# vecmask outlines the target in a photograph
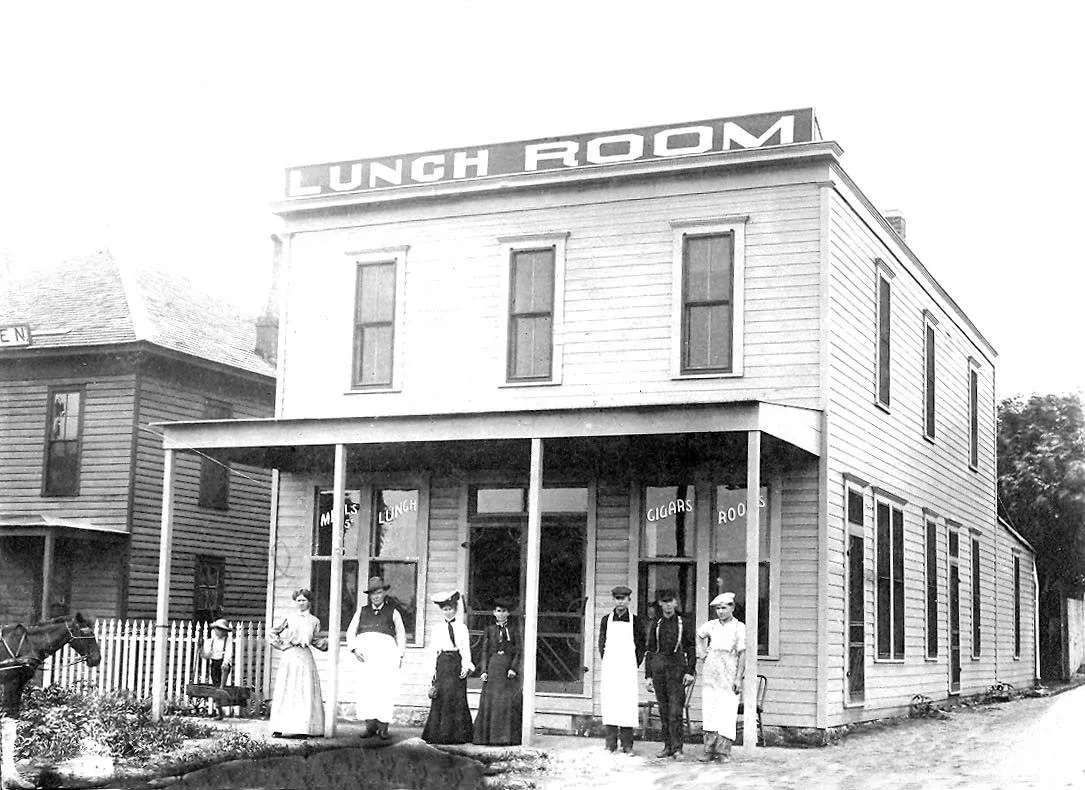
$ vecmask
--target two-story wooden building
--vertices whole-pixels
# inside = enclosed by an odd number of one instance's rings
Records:
[[[228,307],[202,295],[185,280],[156,271],[124,271],[105,253],[0,281],[0,470],[0,622],[25,621],[77,611],[93,616],[149,617],[155,615],[161,516],[163,451],[161,437],[151,425],[164,420],[271,416],[274,402],[274,366],[255,352],[256,324]],[[270,474],[260,468],[228,467],[191,454],[180,466],[177,489],[177,540],[171,568],[173,587],[169,616],[205,620],[219,616],[263,618],[266,604]]]
[[[274,520],[276,611],[283,612],[295,587],[313,587],[322,619],[336,630],[351,616],[359,580],[380,571],[404,606],[410,639],[401,704],[423,711],[434,658],[424,648],[440,613],[425,605],[429,592],[463,589],[475,630],[497,595],[520,600],[528,648],[526,718],[558,728],[599,714],[599,667],[595,630],[615,584],[629,584],[643,613],[661,586],[678,589],[684,609],[703,622],[718,591],[735,591],[756,652],[750,668],[768,677],[765,725],[822,730],[902,712],[917,692],[937,699],[982,691],[997,680],[1028,685],[1034,677],[1033,552],[995,517],[995,350],[844,171],[838,144],[820,139],[812,110],[752,116],[291,168],[278,213],[285,219],[278,399],[275,420],[167,426],[166,448],[197,447],[280,470]],[[349,699],[354,660],[333,650],[320,666],[329,705]]]

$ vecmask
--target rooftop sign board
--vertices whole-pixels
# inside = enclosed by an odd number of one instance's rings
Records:
[[[31,338],[29,326],[25,325],[6,325],[0,327],[0,348],[15,347],[25,347],[31,345]]]
[[[286,198],[291,199],[354,193],[452,181],[467,181],[489,177],[600,166],[637,161],[649,161],[716,153],[731,150],[769,147],[815,141],[816,126],[811,108],[693,122],[541,139],[338,162],[290,168],[286,172]]]

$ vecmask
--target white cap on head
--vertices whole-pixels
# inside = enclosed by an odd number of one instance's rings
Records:
[[[723,604],[729,604],[734,605],[735,601],[735,594],[732,592],[724,592],[715,597],[710,603],[710,607],[714,607]]]

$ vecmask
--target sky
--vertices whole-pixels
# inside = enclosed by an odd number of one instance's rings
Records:
[[[210,3],[6,3],[0,16],[0,273],[39,267],[106,248],[123,264],[177,270],[250,313],[262,308],[270,279],[271,236],[280,226],[269,205],[281,196],[287,166],[814,106],[824,138],[841,143],[844,167],[878,208],[905,214],[908,244],[998,350],[998,395],[1085,390],[1083,262],[1075,234],[1082,219],[1085,150],[1073,136],[1085,127],[1081,89],[1080,16],[1073,4],[776,2],[500,2]]]

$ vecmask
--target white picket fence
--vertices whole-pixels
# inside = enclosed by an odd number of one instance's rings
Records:
[[[102,691],[129,691],[141,700],[151,698],[155,639],[155,625],[153,620],[98,619],[93,628],[101,650],[102,662],[93,668],[87,666],[68,644],[43,665],[42,686],[68,685],[87,681]],[[185,690],[188,683],[211,683],[207,662],[202,655],[203,640],[208,636],[208,625],[182,621],[171,621],[167,641],[166,706],[199,704],[186,696]],[[232,671],[226,681],[227,685],[246,686],[253,690],[253,699],[259,701],[264,697],[266,640],[264,622],[234,622]]]

